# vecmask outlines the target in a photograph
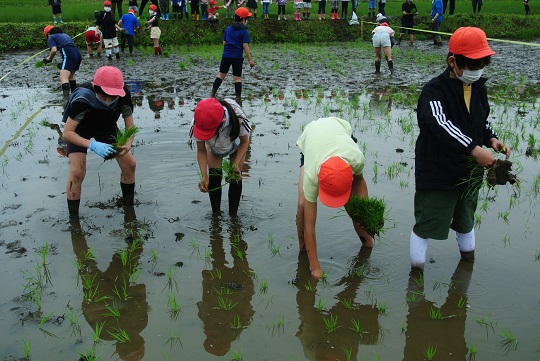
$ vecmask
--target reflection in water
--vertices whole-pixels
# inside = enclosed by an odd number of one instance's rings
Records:
[[[357,359],[359,344],[372,345],[378,343],[381,332],[378,318],[379,310],[375,304],[363,305],[355,302],[357,292],[363,279],[362,271],[370,256],[372,249],[363,247],[352,261],[348,273],[336,284],[345,288],[335,296],[336,304],[329,309],[318,311],[319,301],[316,296],[318,281],[313,279],[310,274],[308,257],[304,251],[299,253],[296,279],[297,295],[297,300],[300,324],[297,336],[300,340],[304,349],[304,356],[310,360],[338,360]],[[338,329],[329,333],[325,320],[329,321],[332,317],[337,319]],[[353,322],[358,322],[362,331],[357,333],[353,329]]]
[[[369,102],[370,108],[374,115],[383,116],[392,111],[392,97],[391,90],[389,86],[378,90],[374,90],[371,94],[371,101]],[[380,111],[384,111],[383,115]]]
[[[125,215],[124,226],[129,237],[129,243],[126,248],[115,253],[107,269],[103,272],[97,268],[97,263],[92,253],[92,249],[88,247],[84,233],[78,220],[71,223],[71,235],[73,250],[77,259],[84,297],[82,304],[83,315],[93,330],[102,326],[101,339],[110,341],[115,340],[114,334],[122,336],[122,330],[130,339],[124,342],[116,340],[116,352],[121,360],[141,360],[144,355],[144,340],[140,335],[147,325],[148,321],[148,304],[146,298],[146,286],[142,284],[137,284],[132,275],[140,269],[139,259],[143,251],[142,244],[137,234],[137,223],[133,207],[124,207]]]
[[[155,95],[148,95],[147,98],[149,107],[154,113],[154,118],[158,120],[161,116],[160,112],[164,109],[164,105],[165,103],[162,96],[153,94]]]
[[[229,266],[224,248],[222,230],[220,222],[221,219],[216,217],[212,221],[210,232],[210,242],[211,270],[202,270],[202,300],[197,303],[199,317],[203,322],[205,336],[204,347],[207,352],[219,356],[225,355],[229,351],[231,344],[251,322],[254,312],[251,302],[254,294],[253,272],[250,268],[247,259],[247,244],[242,238],[240,220],[234,219],[230,232],[230,239],[232,262],[232,266]]]
[[[403,360],[415,361],[424,359],[426,350],[431,347],[436,347],[436,360],[465,360],[468,351],[465,339],[465,328],[467,308],[467,292],[472,274],[474,262],[467,262],[462,260],[458,264],[453,274],[446,299],[443,305],[439,307],[425,298],[423,273],[416,271],[411,271],[407,290],[407,301],[409,305],[409,311],[407,318],[406,341]],[[440,311],[441,319],[431,319],[438,317]]]

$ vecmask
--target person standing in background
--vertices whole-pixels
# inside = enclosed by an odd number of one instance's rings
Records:
[[[112,1],[112,5],[111,12],[116,19],[116,10],[118,10],[118,18],[119,18],[123,15],[122,8],[122,4],[123,0],[110,0]]]
[[[402,5],[402,16],[401,23],[402,29],[401,27],[400,33],[397,44],[399,45],[402,39],[407,32],[409,35],[410,45],[414,45],[414,30],[412,30],[414,23],[414,17],[417,13],[417,9],[415,4],[410,0],[406,0]]]
[[[53,19],[53,23],[56,24],[58,23],[56,22],[63,23],[62,16],[62,11],[61,9],[62,5],[61,0],[48,0],[50,6],[52,10]]]
[[[473,15],[474,14],[478,11],[479,14],[483,5],[483,0],[472,0]]]
[[[139,28],[139,21],[136,16],[134,9],[129,9],[127,13],[122,16],[118,23],[122,32],[120,48],[123,53],[125,49],[126,41],[127,41],[130,56],[133,52],[135,31]]]
[[[435,33],[433,35],[434,45],[438,46],[442,46],[442,42],[441,37],[438,33],[443,20],[443,14],[444,10],[443,7],[442,0],[433,0],[432,6],[431,17],[432,29]]]
[[[525,10],[525,15],[530,15],[531,13],[530,14],[529,0],[524,0],[523,3]]]

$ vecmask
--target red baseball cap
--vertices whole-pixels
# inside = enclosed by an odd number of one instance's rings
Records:
[[[157,9],[158,9],[156,5],[153,4],[149,6],[149,9],[153,11],[157,11]]]
[[[235,15],[239,16],[241,19],[248,18],[252,16],[252,13],[248,11],[248,9],[244,7],[240,7],[235,11]]]
[[[353,178],[353,173],[351,167],[344,159],[339,156],[332,156],[323,161],[319,169],[318,176],[318,182],[319,198],[323,204],[329,207],[336,208],[340,207],[346,204],[349,199],[351,193]]]
[[[471,59],[479,59],[496,54],[497,53],[489,48],[486,35],[482,29],[474,27],[459,27],[449,39],[449,51],[455,55],[461,55]]]
[[[224,119],[224,109],[221,103],[220,103],[214,98],[208,98],[199,102],[196,107],[194,113],[194,122],[193,135],[198,139],[203,141],[210,140],[215,134],[217,129]]]
[[[124,82],[122,72],[118,68],[111,66],[103,66],[96,71],[92,84],[95,86],[99,86],[107,95],[124,97],[126,94],[124,90]]]
[[[209,3],[211,5],[215,5],[218,3],[214,0],[210,0]]]
[[[46,37],[47,35],[47,34],[55,27],[51,25],[47,25],[46,27],[45,25],[43,32]]]
[[[112,6],[112,3],[110,1],[104,1],[103,6],[110,6],[108,7]]]

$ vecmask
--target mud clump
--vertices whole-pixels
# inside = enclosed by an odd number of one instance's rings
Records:
[[[512,185],[516,183],[517,181],[516,175],[512,173],[512,162],[507,160],[503,160],[497,159],[494,163],[489,169],[487,173],[486,178],[488,185],[493,188],[496,185],[504,185],[508,183]]]

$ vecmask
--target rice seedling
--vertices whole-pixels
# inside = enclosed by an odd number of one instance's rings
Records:
[[[51,318],[54,313],[55,312],[51,312],[49,315],[45,316],[41,316],[40,321],[38,325],[38,329],[42,329],[43,325]]]
[[[429,361],[433,360],[434,357],[436,353],[437,348],[436,344],[434,347],[433,345],[428,347],[424,350],[424,352],[425,360]]]
[[[383,304],[378,304],[377,307],[379,311],[380,314],[386,315],[387,310],[387,306],[386,302]]]
[[[371,285],[369,285],[367,289],[364,292],[369,302],[373,303],[374,294],[373,290],[373,286]]]
[[[231,245],[233,249],[235,255],[241,260],[243,260],[246,254],[247,249],[247,245],[245,242],[241,247],[240,242],[233,242]]]
[[[157,263],[158,259],[158,255],[156,251],[153,248],[151,251],[150,262],[155,263],[153,264]]]
[[[122,147],[137,133],[138,133],[140,129],[136,126],[132,126],[134,127],[127,128],[122,131],[123,130],[117,130],[116,134],[113,137],[113,142],[112,146],[114,147],[117,152],[119,152],[121,148]],[[117,155],[113,154],[103,159],[107,160],[112,159]]]
[[[280,245],[276,245],[273,237],[270,233],[268,236],[268,247],[271,253],[272,257],[273,257],[279,254],[280,252]]]
[[[264,294],[267,293],[268,289],[268,280],[262,280],[259,285],[259,292],[260,294]]]
[[[351,309],[353,304],[353,301],[350,299],[344,299],[340,300],[340,303],[344,305],[343,306],[347,309]]]
[[[180,332],[176,333],[176,334],[171,331],[169,331],[169,334],[166,344],[169,344],[171,349],[177,344],[180,344],[182,347],[181,338],[181,334]]]
[[[486,329],[486,334],[488,334],[488,328],[491,328],[492,332],[494,332],[494,328],[493,323],[495,322],[490,320],[491,315],[490,313],[487,317],[483,317],[479,319],[475,319],[475,322],[482,326],[484,326]]]
[[[41,263],[43,271],[43,276],[45,283],[45,284],[49,284],[52,285],[51,277],[50,276],[50,272],[47,266],[50,264],[47,261],[49,246],[48,242],[46,242],[44,246],[40,248],[39,253],[41,257]]]
[[[106,304],[107,313],[102,314],[102,316],[107,317],[117,318],[120,317],[120,311],[116,302],[113,302],[111,306],[111,304]]]
[[[442,313],[440,310],[441,309],[435,309],[432,307],[431,306],[429,311],[430,319],[435,320],[439,320],[443,318]]]
[[[139,264],[138,264],[131,268],[129,276],[129,282],[133,284],[136,283],[139,277],[143,270],[141,265]]]
[[[461,296],[457,303],[457,307],[461,309],[465,307],[466,307],[467,303],[467,298],[462,296],[462,298]]]
[[[351,361],[352,359],[352,348],[346,348],[344,345],[343,348],[342,348],[345,355],[347,361]]]
[[[334,332],[337,328],[341,327],[337,325],[338,319],[338,315],[334,316],[330,313],[328,317],[323,317],[323,320],[325,324],[326,332],[329,333]]]
[[[167,278],[167,282],[162,291],[166,289],[166,287],[170,293],[173,289],[174,288],[177,292],[178,290],[178,284],[176,280],[175,279],[177,272],[177,268],[172,266],[168,266]]]
[[[474,361],[476,359],[477,349],[474,345],[470,345],[468,349],[467,361]]]
[[[500,341],[500,346],[505,352],[505,354],[507,354],[511,351],[515,351],[517,349],[518,345],[518,340],[512,333],[509,329],[503,329],[503,330],[500,335],[504,338]]]
[[[95,326],[94,330],[92,330],[92,337],[95,344],[100,342],[101,340],[101,335],[103,330],[104,322],[97,322]]]
[[[210,272],[211,276],[211,279],[215,279],[220,280],[222,279],[222,273],[219,269],[215,269]]]
[[[305,290],[310,292],[314,292],[315,290],[313,286],[312,286],[310,281],[308,280],[309,281],[305,284],[304,285]]]
[[[120,299],[125,301],[126,300],[130,298],[128,290],[129,286],[128,282],[124,278],[120,284],[120,288],[118,288],[117,282],[114,283],[113,293]],[[115,280],[117,281],[118,279]]]
[[[239,169],[237,169],[236,163],[230,161],[229,159],[223,158],[222,163],[222,169],[224,176],[224,178],[226,183],[237,182],[241,180],[241,173]]]
[[[191,255],[193,255],[196,251],[197,255],[200,255],[200,245],[199,241],[197,241],[193,239],[192,238],[189,242],[189,246],[192,250]]]
[[[171,294],[167,295],[168,301],[169,312],[171,315],[172,320],[176,320],[181,312],[181,306],[178,302],[175,294],[169,295]]]
[[[386,214],[386,204],[384,199],[376,197],[364,197],[354,196],[349,200],[345,206],[345,210],[354,221],[363,226],[363,227],[371,236],[379,235],[383,230]]]
[[[239,316],[238,314],[234,316],[233,321],[230,325],[230,328],[235,330],[243,328],[242,323],[241,325],[240,314]]]
[[[272,336],[276,334],[282,334],[284,331],[284,315],[281,315],[276,322],[272,323],[271,325],[267,325],[266,328],[270,331],[271,328]]]
[[[218,294],[217,298],[218,300],[218,308],[222,309],[227,311],[232,309],[237,305],[237,301],[235,304],[230,298],[224,297],[222,296],[224,295]]]
[[[89,274],[84,274],[86,275],[81,275],[83,289],[83,293],[84,297],[87,302],[91,302],[95,300],[99,297],[99,283],[95,282],[97,276],[95,273],[93,276]]]
[[[235,361],[241,361],[243,359],[243,355],[241,351],[239,351],[229,350],[229,354],[230,352],[232,359],[230,360]]]
[[[74,311],[70,310],[66,315],[70,324],[69,328],[71,332],[71,335],[77,335],[81,338],[82,334],[80,323]]]
[[[84,353],[78,353],[78,354],[80,357],[80,361],[98,361],[100,357],[100,356],[96,354],[95,348],[85,349]]]
[[[25,361],[26,360],[31,360],[31,343],[30,341],[26,341],[23,337],[22,340],[23,344],[22,349]]]
[[[318,312],[322,312],[323,311],[326,304],[327,303],[320,298],[316,301],[315,307]]]
[[[540,261],[540,251],[537,251],[535,257],[535,261]]]
[[[87,261],[94,261],[96,258],[94,252],[93,246],[90,246],[86,251],[85,249],[84,256],[84,260]]]
[[[508,218],[510,215],[510,211],[503,211],[498,213],[498,219],[501,219],[505,222],[503,223],[509,224],[509,220]]]
[[[107,331],[110,336],[119,343],[121,344],[123,343],[130,342],[130,338],[126,331],[120,328],[118,328],[111,331]]]
[[[361,321],[356,319],[351,319],[352,324],[351,329],[353,332],[362,337],[364,334],[368,334],[367,333],[364,329],[361,324]]]

